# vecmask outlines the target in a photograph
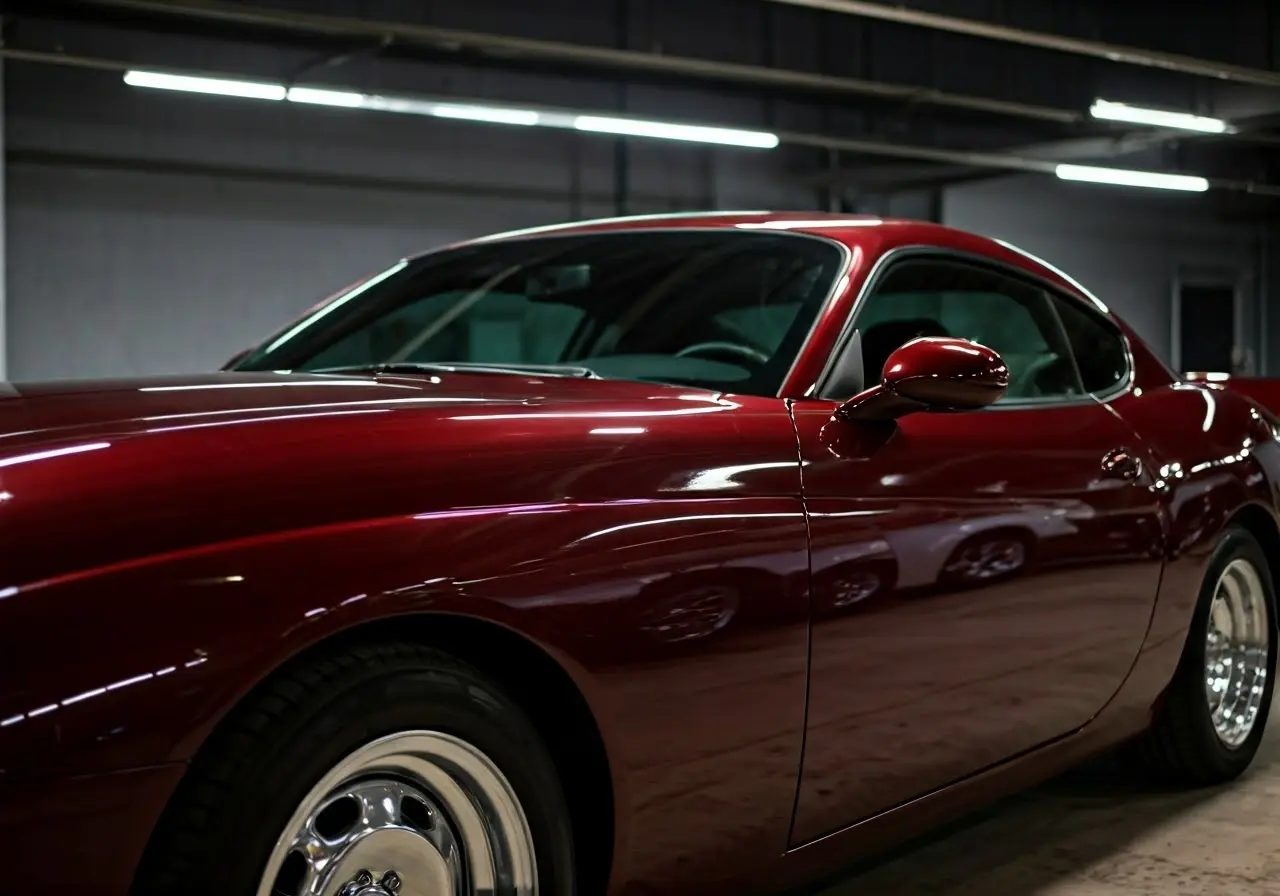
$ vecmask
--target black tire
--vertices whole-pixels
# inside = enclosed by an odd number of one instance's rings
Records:
[[[1208,565],[1180,663],[1152,728],[1135,746],[1132,758],[1141,764],[1140,768],[1163,782],[1186,787],[1203,787],[1225,783],[1241,775],[1251,763],[1263,738],[1272,696],[1277,660],[1277,623],[1275,591],[1266,557],[1257,540],[1244,528],[1230,527],[1222,535]],[[1236,559],[1248,560],[1255,568],[1262,583],[1268,616],[1269,638],[1267,674],[1261,705],[1249,736],[1238,747],[1228,747],[1216,734],[1204,684],[1205,651],[1210,609],[1220,576],[1229,564]]]
[[[571,896],[576,892],[571,820],[553,761],[524,713],[477,670],[442,652],[411,643],[351,647],[295,665],[258,689],[222,723],[194,761],[162,818],[144,856],[133,890],[135,896],[219,896],[254,893],[276,840],[309,790],[345,757],[372,740],[401,731],[429,729],[456,736],[478,747],[500,768],[519,798],[532,832],[541,894]]]

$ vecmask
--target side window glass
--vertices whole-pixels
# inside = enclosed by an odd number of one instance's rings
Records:
[[[1123,335],[1112,323],[1083,305],[1080,301],[1054,295],[1054,301],[1078,366],[1084,389],[1091,394],[1106,393],[1122,383],[1128,375],[1128,354]]]
[[[861,343],[863,379],[866,384],[876,382],[890,354],[905,343],[920,336],[942,336],[960,338],[980,343],[998,352],[1010,370],[1010,386],[1002,403],[1076,397],[1084,394],[1069,345],[1049,295],[1040,288],[980,266],[952,260],[922,259],[901,262],[888,270],[867,299],[856,321]]]

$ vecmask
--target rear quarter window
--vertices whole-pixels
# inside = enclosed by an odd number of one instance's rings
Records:
[[[1107,393],[1126,381],[1129,371],[1128,351],[1123,334],[1112,322],[1098,313],[1084,307],[1080,301],[1054,294],[1053,298],[1073,353],[1076,359],[1084,389],[1091,394]]]

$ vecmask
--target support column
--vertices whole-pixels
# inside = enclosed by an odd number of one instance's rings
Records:
[[[4,67],[4,61],[0,59],[0,382],[7,378],[8,314],[6,301],[7,273],[7,239],[5,233],[5,215],[7,204],[5,193],[5,186],[7,179],[7,165],[5,148]]]
[[[614,143],[613,175],[614,215],[625,216],[631,214],[631,173],[630,146],[626,137],[619,137]],[[617,0],[615,7],[616,44],[621,49],[630,49],[630,21],[631,9],[628,0]],[[619,113],[625,116],[628,106],[628,93],[625,75],[617,83],[617,104]]]

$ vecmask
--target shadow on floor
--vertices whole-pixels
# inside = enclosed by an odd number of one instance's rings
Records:
[[[1180,792],[1156,790],[1137,781],[1113,760],[1101,760],[1072,772],[1041,787],[998,803],[994,807],[852,870],[840,880],[806,892],[810,896],[922,896],[929,893],[956,896],[1028,896],[1035,894],[1105,894],[1166,892],[1177,886],[1179,894],[1201,893],[1200,884],[1225,883],[1235,876],[1232,866],[1204,871],[1191,858],[1186,865],[1164,859],[1160,850],[1189,851],[1161,833],[1193,823],[1187,818],[1203,815],[1206,804],[1237,799],[1240,794],[1259,787],[1269,789],[1280,774],[1280,741],[1269,738],[1246,778],[1227,788]],[[1126,856],[1140,840],[1146,844],[1140,856]],[[1234,891],[1241,892],[1252,880],[1242,874]]]

